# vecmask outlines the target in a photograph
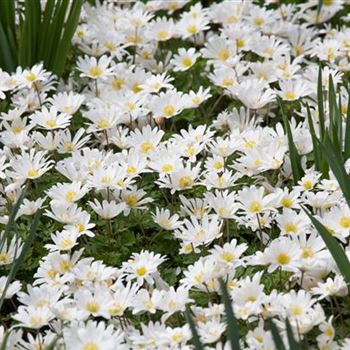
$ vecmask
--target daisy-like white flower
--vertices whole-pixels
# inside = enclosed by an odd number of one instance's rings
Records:
[[[175,90],[171,90],[165,93],[161,92],[158,96],[154,96],[151,100],[148,106],[152,113],[154,118],[164,118],[169,119],[182,112],[185,107],[185,99],[182,93]]]
[[[153,128],[149,125],[143,127],[141,131],[137,129],[130,133],[130,135],[127,140],[128,144],[132,147],[139,151],[141,154],[146,155],[153,152],[156,148],[160,142],[165,132],[157,128]]]
[[[180,48],[177,53],[170,62],[174,65],[174,71],[185,71],[192,67],[196,62],[196,61],[201,55],[200,53],[196,53],[196,52],[195,48],[191,48],[187,50],[183,48]]]
[[[55,95],[49,100],[52,105],[57,108],[58,111],[65,114],[72,115],[77,112],[80,107],[85,100],[85,96],[84,95],[76,94],[70,90],[69,94],[68,92],[61,92]]]
[[[247,79],[238,86],[235,90],[238,97],[245,106],[251,109],[259,109],[263,107],[267,104],[275,100],[275,93],[269,86],[265,81],[256,79]]]
[[[113,74],[113,67],[109,67],[111,62],[111,58],[103,54],[98,60],[94,57],[83,56],[85,58],[80,57],[78,58],[77,65],[78,70],[81,71],[81,77],[87,77],[91,79],[100,79],[104,80],[105,79]]]
[[[18,281],[12,281],[7,287],[6,292],[4,296],[5,299],[10,299],[16,294],[20,291],[22,284]],[[0,295],[2,295],[4,294],[7,283],[7,281],[8,277],[6,276],[1,276],[0,279]]]
[[[182,165],[171,173],[166,175],[158,180],[156,183],[160,185],[160,187],[170,188],[172,193],[176,191],[185,190],[193,187],[197,182],[198,178],[200,174],[200,163],[193,167],[191,167],[191,164],[187,163],[186,167]]]
[[[238,200],[242,203],[241,207],[247,214],[251,215],[255,215],[261,213],[266,210],[272,210],[276,204],[278,200],[278,194],[273,193],[266,195],[264,194],[265,190],[264,187],[259,187],[251,186],[238,191]]]
[[[84,185],[80,182],[75,182],[71,183],[64,183],[55,185],[48,190],[47,194],[53,201],[64,202],[70,204],[79,200],[89,191],[89,187],[86,185]]]
[[[53,313],[49,309],[48,307],[37,308],[33,306],[23,307],[25,306],[21,306],[17,309],[17,313],[12,318],[18,321],[20,325],[27,328],[38,329],[48,325],[49,323],[54,317]]]
[[[74,323],[64,329],[63,338],[67,350],[113,350],[117,347],[123,350],[124,336],[122,331],[114,329],[112,325],[106,326],[104,322],[96,322],[91,320],[84,324]]]
[[[158,224],[161,227],[166,230],[174,230],[180,227],[181,223],[179,219],[179,215],[175,214],[172,217],[170,211],[167,209],[159,209],[157,206],[156,211],[152,216],[154,221],[154,222]]]
[[[155,254],[152,252],[142,250],[140,253],[133,253],[131,257],[128,261],[123,263],[122,269],[126,274],[128,280],[136,279],[138,284],[141,285],[146,281],[149,284],[154,284],[154,280],[158,273],[158,266],[167,259],[159,254]]]
[[[108,202],[107,200],[103,200],[102,204],[96,199],[95,198],[94,202],[88,202],[88,203],[95,212],[100,216],[105,219],[109,220],[115,217],[121,213],[126,208],[126,204],[124,202],[120,203],[117,204],[114,200]]]
[[[283,80],[279,82],[280,87],[281,91],[277,91],[277,94],[283,99],[281,100],[289,101],[293,101],[311,94],[313,92],[312,91],[307,83],[302,80],[297,79],[299,80]]]
[[[57,129],[69,127],[70,123],[71,116],[65,113],[59,113],[56,107],[53,106],[48,110],[44,105],[41,110],[36,112],[30,116],[31,122],[33,125],[38,126],[47,130],[52,130]]]
[[[40,177],[49,170],[52,166],[53,161],[48,159],[46,151],[40,151],[36,152],[35,149],[31,149],[28,153],[23,151],[22,154],[15,156],[11,161],[9,170],[7,170],[7,175],[20,185],[27,179],[36,179]],[[15,186],[8,185],[12,187]]]
[[[27,69],[23,71],[20,75],[20,83],[22,86],[30,88],[35,87],[36,89],[47,82],[51,74],[44,69],[42,63],[35,65],[30,69]]]

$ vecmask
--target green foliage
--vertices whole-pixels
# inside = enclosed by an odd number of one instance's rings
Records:
[[[280,108],[284,124],[288,139],[289,152],[292,170],[294,184],[298,184],[297,183],[302,177],[304,172],[303,171],[301,163],[301,157],[298,152],[295,144],[293,138],[292,132],[286,115],[283,109],[283,107],[281,103],[280,104]]]
[[[15,259],[11,265],[9,273],[7,277],[6,283],[2,293],[0,297],[0,311],[4,302],[7,290],[10,284],[15,277],[20,267],[23,263],[26,256],[33,242],[36,235],[37,229],[39,223],[39,219],[41,214],[40,209],[35,215],[28,235],[26,238],[20,253],[19,256]],[[12,209],[10,215],[9,220],[4,231],[3,238],[1,244],[1,248],[5,244],[6,240],[10,240],[12,231],[16,231],[15,228],[15,219],[18,212],[19,208],[22,203],[26,193],[28,187],[25,187],[16,203]],[[16,232],[14,236],[18,241],[19,237]]]
[[[42,61],[47,69],[59,76],[63,73],[68,53],[71,46],[71,41],[78,23],[83,0],[48,0],[43,10],[40,1],[26,0],[24,2],[23,9],[17,8],[18,6],[14,0],[2,0],[0,4],[0,67],[5,70],[11,72],[19,65],[23,67],[27,67]],[[17,28],[15,23],[16,11],[20,11],[19,20],[19,25]]]
[[[225,309],[226,321],[227,339],[230,343],[232,350],[241,350],[239,331],[240,327],[237,320],[234,315],[231,299],[224,281],[220,279],[220,284],[222,296],[222,301],[224,305]],[[197,329],[189,307],[187,304],[186,311],[186,318],[192,333],[192,342],[196,350],[204,350],[205,346],[201,343]],[[285,346],[279,331],[273,321],[270,319],[266,321],[271,333],[277,350],[286,350]],[[293,333],[289,320],[286,318],[286,326],[288,345],[288,350],[302,350],[306,348],[303,345],[295,339]]]

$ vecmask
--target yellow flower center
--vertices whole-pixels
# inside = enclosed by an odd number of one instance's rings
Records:
[[[66,194],[65,198],[67,202],[72,203],[74,200],[77,193],[74,191],[70,191]]]
[[[167,31],[159,31],[157,35],[157,39],[160,41],[162,41],[167,40],[168,36],[169,36]]]
[[[0,252],[0,264],[5,264],[9,261],[9,257],[7,253],[5,252]]]
[[[163,173],[164,172],[169,172],[173,170],[174,168],[175,167],[171,164],[167,164],[163,165],[161,169]]]
[[[37,176],[38,176],[39,172],[39,171],[35,169],[32,169],[28,171],[27,176],[29,178],[33,178]]]
[[[37,77],[34,73],[30,72],[27,76],[26,74],[26,77],[25,77],[27,81],[32,82],[36,80],[37,78]]]
[[[302,310],[300,306],[294,305],[296,306],[292,306],[290,310],[293,315],[296,316],[300,315],[302,314]]]
[[[148,153],[154,149],[154,146],[152,142],[151,141],[147,141],[143,143],[140,147],[140,151],[143,153]]]
[[[140,267],[136,269],[136,273],[137,275],[142,277],[143,276],[146,274],[147,270],[145,266],[141,266],[143,267]]]
[[[228,49],[224,48],[219,51],[218,56],[219,60],[224,61],[225,61],[230,57],[230,53]]]
[[[168,105],[163,108],[163,113],[164,113],[166,117],[170,117],[174,114],[176,110],[174,106],[172,105]]]
[[[350,217],[342,217],[339,222],[339,223],[342,228],[349,228],[350,226]]]
[[[249,210],[254,213],[257,213],[261,211],[262,210],[262,206],[259,202],[255,201],[253,201],[249,206]]]
[[[182,188],[190,187],[193,183],[193,181],[191,177],[187,176],[184,176],[179,179],[179,186]]]
[[[63,249],[66,249],[72,246],[74,242],[71,239],[67,238],[68,239],[64,239],[61,243],[62,244],[60,244]]]
[[[102,129],[106,129],[110,127],[110,123],[108,119],[106,118],[103,118],[99,119],[99,120],[97,124],[98,128]]]
[[[220,161],[216,161],[214,164],[214,168],[218,170],[223,168],[223,163]]]
[[[289,263],[290,262],[290,258],[287,254],[283,253],[280,253],[277,257],[277,262],[281,265],[285,265]]]
[[[101,76],[103,72],[101,68],[98,66],[94,66],[89,69],[88,73],[90,76],[91,77],[95,79]]]
[[[121,304],[117,303],[112,306],[114,307],[112,307],[107,311],[112,315],[116,315],[121,314],[124,310],[123,306]]]
[[[34,316],[32,317],[31,317],[29,322],[33,327],[37,327],[41,325],[43,321],[42,317],[40,316]]]
[[[310,180],[306,180],[303,184],[304,189],[308,190],[312,189],[313,185],[311,181]]]
[[[306,248],[302,249],[302,258],[306,259],[309,258],[313,257],[314,254],[312,249],[308,247],[304,247]]]
[[[195,282],[200,284],[201,283],[202,283],[204,273],[202,272],[199,273],[194,276],[194,278]]]
[[[257,143],[256,142],[255,140],[249,140],[245,142],[244,147],[245,148],[247,149],[251,149],[255,147]]]
[[[286,197],[282,199],[281,203],[283,207],[287,208],[291,208],[293,204],[292,200],[290,198]]]
[[[296,98],[296,94],[292,91],[287,91],[285,94],[285,99],[288,100],[295,100]]]
[[[137,170],[135,166],[128,166],[127,171],[128,174],[130,175],[136,173]]]
[[[259,17],[254,19],[254,24],[257,26],[261,26],[265,22],[263,18]]]
[[[192,66],[192,61],[189,57],[185,57],[184,59],[183,57],[182,63],[184,67],[188,68]]]
[[[334,333],[333,329],[329,327],[328,327],[324,330],[324,334],[329,337],[333,337]]]
[[[129,195],[125,196],[124,200],[126,204],[130,207],[133,207],[137,204],[138,200],[137,196],[133,195]]]
[[[102,183],[100,184],[106,185],[110,184],[112,182],[112,178],[109,176],[106,176],[102,177],[100,181]]]
[[[112,87],[113,89],[119,91],[117,90],[121,90],[125,83],[125,79],[123,78],[114,78],[112,82]]]
[[[52,119],[50,119],[46,121],[46,126],[50,128],[54,128],[57,127],[57,123],[56,120]]]
[[[193,34],[197,33],[198,30],[196,25],[191,25],[187,27],[187,31],[189,34]]]
[[[100,305],[93,301],[91,302],[90,302],[86,305],[86,309],[91,313],[97,313],[100,309]]]
[[[97,344],[93,342],[89,342],[85,344],[83,348],[83,350],[99,350],[99,348]]]
[[[224,252],[220,255],[222,259],[226,262],[232,262],[234,258],[234,255],[230,252]]]
[[[285,231],[288,233],[295,233],[297,232],[297,228],[295,224],[291,223],[287,223],[284,227]]]
[[[237,39],[236,42],[237,47],[239,48],[243,48],[245,45],[245,40],[243,39]]]

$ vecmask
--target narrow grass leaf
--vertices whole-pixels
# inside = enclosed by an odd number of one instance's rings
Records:
[[[320,135],[322,141],[324,139],[325,131],[325,123],[324,104],[323,88],[322,83],[322,69],[320,64],[319,69],[318,75],[317,92],[318,111],[319,123]]]
[[[272,336],[277,350],[286,350],[286,349],[281,336],[278,329],[272,319],[268,319],[267,322],[268,326],[271,331]]]
[[[30,248],[35,238],[39,221],[41,215],[41,211],[39,210],[38,210],[35,215],[31,226],[29,234],[24,243],[21,252],[16,260],[12,263],[6,282],[3,292],[0,298],[0,311],[1,309],[5,298],[6,292],[10,284],[15,277],[18,271],[24,260],[26,255]]]
[[[302,177],[304,172],[303,171],[301,164],[301,158],[299,154],[295,145],[289,123],[285,114],[283,108],[281,101],[279,101],[280,105],[280,108],[283,120],[287,135],[288,140],[289,152],[292,170],[294,184],[298,184],[297,183]]]
[[[350,263],[346,255],[342,246],[338,243],[337,239],[333,237],[327,230],[307,209],[303,207],[304,211],[309,217],[312,223],[315,227],[319,233],[326,245],[336,263],[348,286],[348,289],[350,286]]]
[[[344,150],[344,160],[347,160],[350,156],[350,97],[348,97],[347,105],[346,122],[345,131]],[[348,93],[350,94],[350,89],[348,89]]]
[[[344,196],[350,208],[350,180],[349,176],[346,172],[343,161],[342,156],[337,150],[327,136],[322,144],[319,141],[319,146],[321,150],[326,157],[330,167],[334,174],[338,182]]]
[[[226,317],[227,327],[227,337],[231,344],[231,346],[232,350],[236,350],[240,349],[240,345],[239,340],[240,340],[238,323],[234,315],[234,312],[232,307],[232,303],[225,284],[223,280],[220,279],[220,283],[222,295],[222,299],[224,304]]]
[[[192,334],[192,342],[196,350],[204,350],[204,346],[201,342],[196,328],[195,323],[192,317],[190,309],[187,305],[186,307],[186,318],[191,330]]]
[[[292,329],[290,323],[288,319],[286,319],[286,325],[287,335],[289,346],[289,350],[302,350],[302,347],[300,343],[295,340]]]

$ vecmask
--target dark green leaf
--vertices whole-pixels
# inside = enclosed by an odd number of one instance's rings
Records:
[[[224,304],[227,322],[227,337],[231,344],[231,346],[232,350],[236,350],[240,349],[240,345],[239,340],[240,340],[238,323],[234,315],[231,299],[230,298],[225,284],[223,280],[220,279],[220,283],[222,295],[222,299]]]
[[[312,216],[306,208],[303,208],[306,213],[309,217],[311,221],[321,236],[336,263],[348,286],[349,289],[350,285],[350,263],[342,247],[338,242],[336,238],[332,237],[332,236],[327,230],[316,218]]]

